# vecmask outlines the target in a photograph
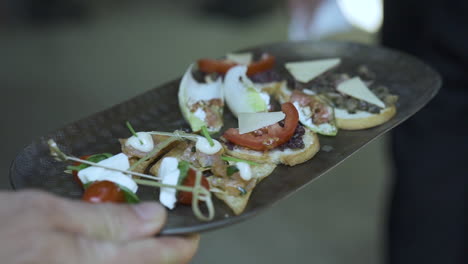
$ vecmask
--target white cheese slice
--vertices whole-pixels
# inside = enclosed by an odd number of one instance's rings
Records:
[[[94,166],[92,166],[81,170],[78,172],[78,176],[82,183],[85,184],[96,181],[110,181],[127,188],[136,194],[138,187],[136,183],[132,180],[131,176],[125,174],[121,172],[111,170]],[[128,170],[130,166],[128,158],[125,154],[121,153],[101,161],[97,164],[122,170]]]
[[[344,94],[346,94],[357,99],[362,100],[367,102],[378,106],[385,109],[385,104],[365,85],[359,77],[355,77],[339,84],[337,88],[338,91]]]
[[[295,79],[301,82],[306,83],[334,67],[340,64],[341,59],[337,58],[330,59],[316,60],[310,61],[290,62],[285,64],[286,69],[292,74]]]
[[[180,172],[178,168],[178,160],[173,157],[167,157],[162,160],[161,165],[158,172],[158,176],[162,178],[161,182],[164,184],[173,185],[177,185],[179,180]],[[176,192],[178,191],[174,188],[166,187],[162,187],[160,190],[159,201],[160,199],[161,204],[170,209],[174,208],[177,201]]]
[[[248,65],[252,62],[253,54],[249,52],[250,53],[228,53],[226,56],[227,60],[234,62],[238,64],[244,65]]]
[[[285,114],[282,112],[262,112],[258,113],[239,113],[238,119],[239,121],[239,133],[241,134],[248,133],[267,126],[277,123],[285,118]]]

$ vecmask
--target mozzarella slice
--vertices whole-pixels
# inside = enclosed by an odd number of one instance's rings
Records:
[[[167,157],[162,160],[158,173],[158,176],[162,178],[161,182],[164,184],[173,185],[177,185],[180,175],[180,171],[178,168],[178,160],[173,157]],[[174,208],[177,201],[176,192],[178,191],[174,188],[166,187],[162,187],[160,191],[159,199],[162,205],[170,209]]]
[[[78,176],[82,183],[85,184],[92,182],[99,181],[110,181],[127,188],[136,194],[138,188],[137,184],[133,181],[131,177],[121,172],[111,170],[99,167],[92,166],[81,170],[78,172]],[[98,164],[109,167],[122,170],[128,170],[130,166],[128,158],[125,154],[121,153],[99,162]]]
[[[337,88],[338,91],[344,94],[346,94],[357,99],[362,100],[367,102],[378,106],[385,109],[385,104],[365,85],[359,77],[355,77],[339,84]]]
[[[282,112],[262,112],[258,113],[239,113],[238,119],[239,121],[239,133],[241,134],[248,133],[267,126],[277,123],[285,118],[285,114]]]
[[[308,61],[294,62],[286,63],[285,66],[288,71],[293,75],[295,79],[301,82],[306,83],[334,67],[340,64],[341,60],[338,58],[334,58],[332,59],[328,59]]]
[[[234,62],[238,64],[245,65],[249,65],[252,61],[252,57],[253,57],[252,53],[248,52],[250,53],[228,53],[226,56],[227,60],[233,61]]]

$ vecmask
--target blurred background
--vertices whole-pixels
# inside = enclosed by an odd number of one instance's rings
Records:
[[[191,1],[175,0],[146,1],[140,0],[87,1],[83,0],[0,0],[0,70],[2,139],[0,188],[9,190],[8,169],[15,154],[36,137],[134,96],[181,75],[190,63],[200,57],[216,57],[237,49],[278,41],[309,39],[332,39],[375,44],[382,17],[382,3],[378,0],[323,0],[313,13],[301,0],[195,0]],[[203,234],[200,249],[192,263],[269,263],[348,263],[383,263],[383,232],[386,202],[386,191],[390,181],[390,168],[386,148],[386,138],[379,138],[337,168],[287,200],[283,201],[251,220],[226,228]]]

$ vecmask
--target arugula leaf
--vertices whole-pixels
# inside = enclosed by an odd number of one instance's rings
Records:
[[[89,156],[86,160],[92,162],[97,163],[108,158],[112,157],[113,155],[109,153],[104,153],[100,154],[97,154]],[[67,166],[67,170],[78,171],[79,171],[86,168],[90,166],[91,165],[85,164],[80,164],[76,166]]]
[[[132,204],[139,203],[140,201],[140,200],[137,195],[127,188],[123,186],[119,185],[118,185],[120,189],[124,192],[124,196],[127,203]]]
[[[96,154],[91,156],[86,159],[88,161],[92,162],[97,163],[105,159],[112,157],[113,155],[109,153],[102,153],[100,154]]]
[[[227,171],[227,175],[230,177],[231,176],[235,173],[239,171],[239,169],[235,166],[228,166],[226,170]]]
[[[180,172],[178,183],[178,185],[182,185],[186,177],[187,177],[190,166],[189,162],[185,161],[180,161],[178,164],[178,168]]]

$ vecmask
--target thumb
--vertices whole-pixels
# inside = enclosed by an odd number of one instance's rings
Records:
[[[143,240],[133,241],[123,244],[119,247],[114,264],[122,264],[135,263],[135,260],[142,264],[159,263],[163,264],[168,263],[187,263],[192,259],[196,252],[198,247],[200,237],[196,234],[185,237],[169,237],[151,238]]]
[[[167,215],[166,210],[159,203],[143,203],[134,205],[108,204],[91,204],[77,201],[61,200],[56,211],[51,219],[55,228],[61,231],[76,233],[94,239],[105,240],[122,241],[151,236],[159,232],[165,223]]]

